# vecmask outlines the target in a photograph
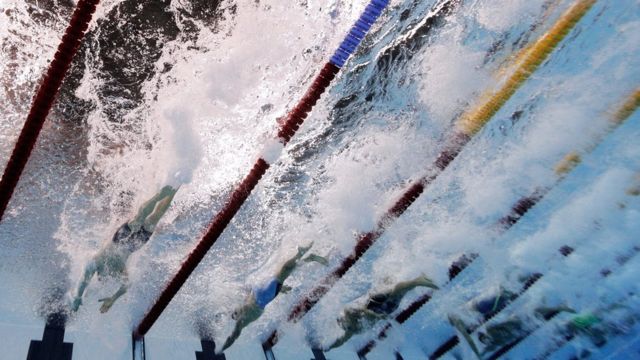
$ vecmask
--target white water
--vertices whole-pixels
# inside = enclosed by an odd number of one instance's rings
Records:
[[[377,27],[341,74],[236,217],[151,331],[150,337],[195,342],[197,321],[210,322],[216,342],[221,344],[234,326],[230,314],[245,298],[249,289],[272,275],[300,246],[314,241],[313,251],[329,257],[331,266],[304,265],[286,282],[295,290],[270,304],[262,318],[246,329],[231,352],[257,345],[277,325],[303,349],[305,337],[326,346],[342,333],[335,320],[347,303],[365,303],[368,292],[423,274],[444,285],[449,264],[465,251],[482,254],[481,271],[468,284],[443,291],[370,355],[384,358],[396,346],[405,354],[430,354],[442,339],[434,335],[448,330],[446,314],[459,312],[467,298],[513,281],[513,267],[551,273],[509,311],[525,314],[543,297],[581,309],[611,303],[615,297],[598,296],[635,288],[632,276],[599,281],[593,264],[614,263],[615,255],[630,245],[638,233],[638,198],[616,210],[639,167],[639,113],[632,116],[513,229],[496,239],[490,227],[519,198],[553,182],[553,165],[569,151],[591,144],[590,139],[605,128],[607,112],[640,83],[640,3],[636,0],[600,0],[554,53],[414,205],[298,326],[287,325],[284,321],[292,306],[353,248],[356,232],[370,230],[410,180],[421,177],[435,158],[455,116],[468,107],[487,86],[496,82],[509,56],[541,34],[572,2],[564,0],[544,11],[542,1],[469,0],[430,33],[430,40],[408,60],[405,52],[389,70],[377,71],[376,60],[386,49],[404,38],[434,3],[394,0]],[[276,119],[292,107],[366,5],[366,1],[223,1],[214,24],[195,19],[195,33],[181,11],[190,11],[189,2],[171,1],[169,10],[179,32],[174,38],[160,32],[130,35],[134,44],[150,37],[163,44],[136,98],[122,91],[108,93],[110,71],[99,51],[106,51],[104,20],[125,1],[101,3],[75,85],[66,85],[67,94],[52,113],[0,231],[0,323],[40,326],[42,309],[55,306],[45,299],[52,288],[68,289],[75,286],[87,261],[142,202],[167,183],[185,182],[149,244],[129,260],[130,291],[107,314],[100,315],[98,299],[115,291],[117,284],[92,282],[79,313],[68,325],[69,330],[101,335],[107,359],[127,357],[128,335],[188,253],[226,197],[260,154],[278,152],[267,145],[277,129]],[[0,161],[4,164],[24,118],[35,86],[66,25],[69,9],[56,1],[29,5],[18,1],[0,0],[0,82]],[[549,260],[561,244],[576,245],[576,261]],[[373,332],[355,338],[332,357],[345,356],[371,338]],[[134,53],[125,74],[134,76],[149,53]],[[522,344],[525,352],[547,344],[549,337],[535,337]],[[341,109],[333,109],[340,99],[355,93],[355,99]],[[27,9],[38,6],[52,10],[39,18]],[[123,28],[133,15],[122,13],[117,19]],[[504,46],[489,54],[489,49],[502,40]],[[637,268],[637,261],[626,265],[628,274]],[[423,293],[414,290],[403,304]],[[90,104],[85,111],[72,112],[82,104]],[[585,295],[580,284],[592,284]]]

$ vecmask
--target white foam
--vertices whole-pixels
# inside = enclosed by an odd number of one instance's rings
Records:
[[[284,144],[278,139],[271,139],[266,141],[262,151],[260,153],[259,157],[263,159],[270,164],[274,164],[279,158],[284,148]]]
[[[357,72],[347,66],[286,149],[275,137],[278,119],[296,102],[368,1],[294,2],[240,0],[235,15],[226,13],[218,28],[202,28],[197,40],[167,41],[153,77],[144,84],[144,101],[125,116],[125,126],[106,119],[96,89],[104,85],[90,63],[75,94],[97,106],[87,121],[89,146],[86,164],[71,189],[54,236],[69,265],[69,279],[75,284],[88,260],[136,208],[164,184],[183,185],[151,241],[129,261],[130,290],[107,315],[99,316],[97,298],[109,294],[117,284],[93,282],[73,325],[109,339],[109,333],[127,333],[148,308],[255,160],[256,152],[273,166],[155,326],[156,335],[195,339],[196,319],[210,320],[217,343],[223,342],[234,326],[229,314],[247,299],[249,288],[270,278],[299,246],[314,242],[312,252],[329,257],[330,267],[303,263],[286,283],[296,289],[270,303],[262,318],[246,329],[237,346],[248,346],[284,321],[295,302],[353,250],[357,234],[376,228],[378,220],[412,180],[424,175],[443,144],[438,141],[454,119],[490,84],[506,53],[486,54],[498,39],[509,49],[539,17],[542,1],[477,1],[464,4],[402,70],[387,74],[394,86],[365,104],[372,110],[352,109],[352,116],[338,117],[331,107],[348,90],[364,98],[367,83],[347,83],[360,72],[371,72],[376,62],[366,58]],[[637,164],[638,146],[622,135],[610,149],[586,160],[577,186],[555,191],[501,239],[490,227],[517,199],[555,180],[552,168],[557,159],[603,129],[609,107],[638,83],[637,21],[618,7],[608,7],[560,47],[466,149],[311,312],[308,318],[291,328],[298,344],[307,336],[326,344],[343,333],[336,320],[347,304],[364,306],[370,293],[423,274],[441,285],[448,281],[448,267],[461,253],[480,252],[483,263],[475,269],[478,280],[434,299],[433,307],[419,312],[388,342],[388,349],[405,340],[422,346],[430,318],[446,319],[446,314],[473,294],[489,294],[522,270],[548,270],[550,282],[535,288],[531,299],[566,300],[579,307],[605,298],[587,297],[578,285],[597,280],[597,275],[582,276],[601,254],[614,255],[631,241],[621,236],[640,232],[637,204],[620,210],[624,185]],[[59,32],[25,25],[19,32],[43,40],[25,51],[26,69],[15,76],[19,84],[35,81]],[[33,301],[16,301],[40,295],[39,289],[26,280],[18,291],[0,292],[2,309],[13,307],[20,317],[35,317]],[[577,252],[562,269],[548,260],[560,243],[588,241],[591,251]],[[628,290],[638,262],[597,289],[597,295]],[[10,125],[0,124],[2,139],[12,139],[25,110],[17,106],[7,110]],[[37,187],[46,203],[49,177],[34,176],[23,188]],[[410,2],[397,1],[391,11],[414,10]],[[6,13],[0,11],[0,34],[7,35]],[[2,224],[11,241],[17,224]],[[400,22],[384,25],[391,39]],[[39,210],[29,222],[37,224],[47,211]],[[18,86],[10,89],[27,98],[32,94]],[[119,1],[100,6],[98,18]],[[21,2],[6,3],[28,16]],[[367,337],[363,335],[345,348],[354,349]],[[19,252],[3,244],[3,257]],[[114,351],[123,350],[121,339],[112,341]],[[525,112],[521,120],[510,120],[516,110]],[[170,7],[179,12],[182,2],[173,1]],[[625,131],[637,132],[637,122]],[[402,338],[402,332],[419,336]],[[48,171],[36,165],[32,171]],[[415,290],[405,301],[421,293]]]
[[[492,0],[479,1],[479,6],[477,6],[477,20],[485,27],[490,30],[498,32],[505,31],[515,23],[527,21],[540,11],[542,4],[546,2],[542,0],[516,0],[505,2],[499,2]]]

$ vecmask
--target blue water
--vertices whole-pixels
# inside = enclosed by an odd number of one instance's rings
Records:
[[[479,316],[469,309],[474,300],[501,287],[518,288],[518,275],[538,271],[545,277],[487,325],[518,317],[537,329],[504,358],[536,358],[553,347],[571,314],[563,314],[546,323],[532,315],[540,303],[600,314],[608,342],[599,348],[583,335],[560,347],[551,358],[565,359],[589,354],[590,358],[634,358],[638,350],[637,260],[615,261],[637,246],[639,198],[625,193],[638,176],[640,113],[636,113],[582,158],[582,162],[510,231],[496,235],[492,226],[517,200],[541,186],[554,185],[553,167],[569,151],[593,147],[615,108],[640,84],[640,3],[635,0],[599,0],[561,44],[427,190],[305,318],[295,325],[285,322],[290,309],[351,251],[357,232],[368,231],[411,181],[426,175],[458,116],[477,103],[485,90],[499,84],[515,54],[532,43],[573,3],[569,0],[461,1],[445,16],[435,15],[444,2],[394,0],[252,195],[145,339],[148,359],[191,359],[199,348],[202,329],[220,345],[234,328],[233,311],[251,297],[251,289],[271,278],[298,247],[313,243],[312,251],[328,258],[330,264],[303,263],[285,283],[292,291],[279,295],[226,353],[228,359],[263,359],[260,344],[274,328],[282,331],[274,353],[277,359],[313,358],[309,346],[328,346],[343,333],[336,320],[345,307],[364,306],[369,295],[423,274],[443,288],[403,326],[397,324],[366,358],[390,359],[397,350],[405,359],[425,358],[455,332],[447,318],[453,314],[471,323]],[[128,260],[129,290],[106,315],[98,313],[98,299],[113,294],[119,284],[112,279],[91,282],[79,312],[68,321],[65,341],[74,342],[74,359],[130,359],[130,334],[133,329],[276,130],[276,120],[292,108],[364,8],[366,1],[110,1],[102,2],[0,228],[0,329],[3,359],[25,359],[30,340],[41,338],[45,315],[64,307],[87,262],[146,199],[167,183],[184,182],[150,242]],[[0,115],[0,163],[5,163],[28,111],[29,101],[68,21],[72,6],[64,2],[0,0]],[[383,322],[326,355],[331,359],[357,359],[356,351],[379,332]],[[463,253],[474,252],[481,258],[447,286],[449,265]],[[459,358],[477,358],[464,343],[446,355]],[[401,309],[428,291],[416,289],[405,296]],[[556,249],[570,244],[576,252],[564,259]],[[608,268],[613,274],[602,278],[601,269]]]

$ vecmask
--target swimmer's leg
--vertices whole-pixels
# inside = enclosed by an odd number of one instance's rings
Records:
[[[408,292],[417,287],[428,287],[434,289],[438,289],[438,286],[430,279],[423,275],[412,280],[398,283],[391,292],[391,296],[395,297],[398,296],[401,298]]]
[[[297,262],[306,254],[313,244],[313,243],[305,247],[298,247],[298,251],[297,254],[286,262],[285,263],[276,276],[276,279],[282,284],[290,276],[297,266]],[[308,260],[305,259],[305,261],[316,261],[322,263],[326,263],[326,259],[322,258],[319,256],[312,254],[308,257],[313,257],[312,259]]]
[[[320,256],[316,254],[309,254],[307,257],[302,260],[302,261],[307,262],[316,262],[321,264],[325,266],[328,266],[328,260],[324,257]]]
[[[238,312],[239,315],[234,329],[231,335],[227,339],[224,344],[222,350],[223,351],[230,347],[237,339],[240,335],[243,329],[251,323],[258,319],[263,313],[263,309],[258,306],[253,300],[252,302],[243,306]]]
[[[155,229],[155,227],[161,218],[167,211],[176,192],[166,197],[159,201],[151,214],[144,220],[143,227],[146,231],[153,232]]]
[[[373,299],[374,298],[379,302],[389,302],[398,305],[404,296],[410,291],[417,287],[427,287],[435,289],[439,288],[434,284],[432,280],[423,275],[412,280],[398,283],[392,290],[374,295]]]
[[[163,187],[160,191],[142,205],[139,209],[134,219],[129,222],[129,226],[134,230],[138,229],[141,226],[145,223],[145,219],[149,217],[157,206],[159,202],[166,198],[173,199],[173,197],[178,190],[168,185]]]

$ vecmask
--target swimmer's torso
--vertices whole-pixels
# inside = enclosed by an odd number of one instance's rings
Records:
[[[113,237],[111,242],[96,256],[95,261],[96,271],[99,276],[119,276],[125,273],[126,263],[130,255],[141,248],[150,238],[152,234],[143,227],[133,230],[127,222],[117,230]]]
[[[128,223],[125,223],[117,230],[112,239],[111,245],[121,248],[124,251],[132,253],[138,250],[148,242],[152,234],[153,233],[141,226],[136,229],[131,227]]]
[[[272,279],[267,283],[260,287],[253,289],[253,296],[254,294],[256,304],[261,308],[264,309],[268,303],[270,303],[278,294],[282,288],[282,284],[276,279]]]

